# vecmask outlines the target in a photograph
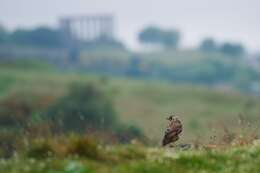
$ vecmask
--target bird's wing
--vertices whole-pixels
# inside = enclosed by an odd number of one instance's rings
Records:
[[[165,134],[162,142],[163,146],[164,146],[172,142],[174,142],[178,140],[179,138],[179,136],[178,136],[182,131],[182,125],[180,121],[178,120],[176,121],[174,121],[170,123],[165,132]]]
[[[175,133],[174,132],[172,133],[165,134],[163,139],[162,144],[164,146],[172,142],[174,142],[178,140],[179,138],[179,136]]]
[[[167,129],[165,132],[165,136],[173,136],[177,134],[176,129]]]
[[[165,134],[165,135],[174,134],[172,135],[177,135],[181,133],[182,131],[182,124],[180,122],[176,122],[176,123],[169,124],[171,125],[166,129]]]

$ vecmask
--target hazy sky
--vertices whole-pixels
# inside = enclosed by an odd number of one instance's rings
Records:
[[[128,45],[132,47],[137,47],[136,34],[143,26],[152,24],[168,28],[177,28],[181,31],[183,36],[182,45],[187,46],[193,46],[199,43],[200,40],[208,36],[212,36],[218,40],[223,41],[227,40],[243,42],[250,50],[260,50],[260,0],[0,0],[0,23],[6,25],[10,30],[19,27],[31,27],[39,25],[46,25],[57,26],[57,20],[60,16],[67,15],[87,14],[98,13],[114,13],[116,17],[117,38],[127,41]]]

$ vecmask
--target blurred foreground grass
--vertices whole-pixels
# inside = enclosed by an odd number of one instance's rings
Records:
[[[0,172],[7,173],[172,173],[178,172],[179,173],[215,173],[219,172],[226,173],[260,173],[260,145],[259,141],[255,141],[251,146],[237,147],[231,147],[223,149],[206,150],[208,149],[181,151],[176,151],[172,149],[154,148],[148,148],[137,145],[114,146],[102,148],[103,152],[101,154],[106,157],[100,158],[95,158],[80,156],[74,156],[63,158],[49,156],[44,158],[38,159],[31,157],[27,157],[19,155],[7,160],[3,159],[0,160]]]

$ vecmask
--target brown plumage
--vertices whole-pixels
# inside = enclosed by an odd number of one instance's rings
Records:
[[[166,146],[168,144],[175,142],[179,139],[179,135],[182,131],[182,124],[180,120],[178,118],[174,116],[170,116],[170,117],[166,119],[170,121],[168,126],[165,132],[165,134],[162,142],[162,146]]]

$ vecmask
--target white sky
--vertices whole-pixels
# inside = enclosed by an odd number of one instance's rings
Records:
[[[19,27],[33,27],[39,25],[46,25],[57,26],[57,20],[60,16],[69,15],[100,13],[111,13],[115,14],[116,19],[117,37],[127,42],[130,47],[134,48],[138,46],[136,39],[137,32],[146,25],[152,24],[168,28],[176,28],[180,30],[183,36],[182,45],[188,47],[198,44],[204,37],[211,36],[220,41],[235,41],[242,42],[252,51],[260,50],[260,0],[0,0],[0,23],[6,25],[10,30]]]

